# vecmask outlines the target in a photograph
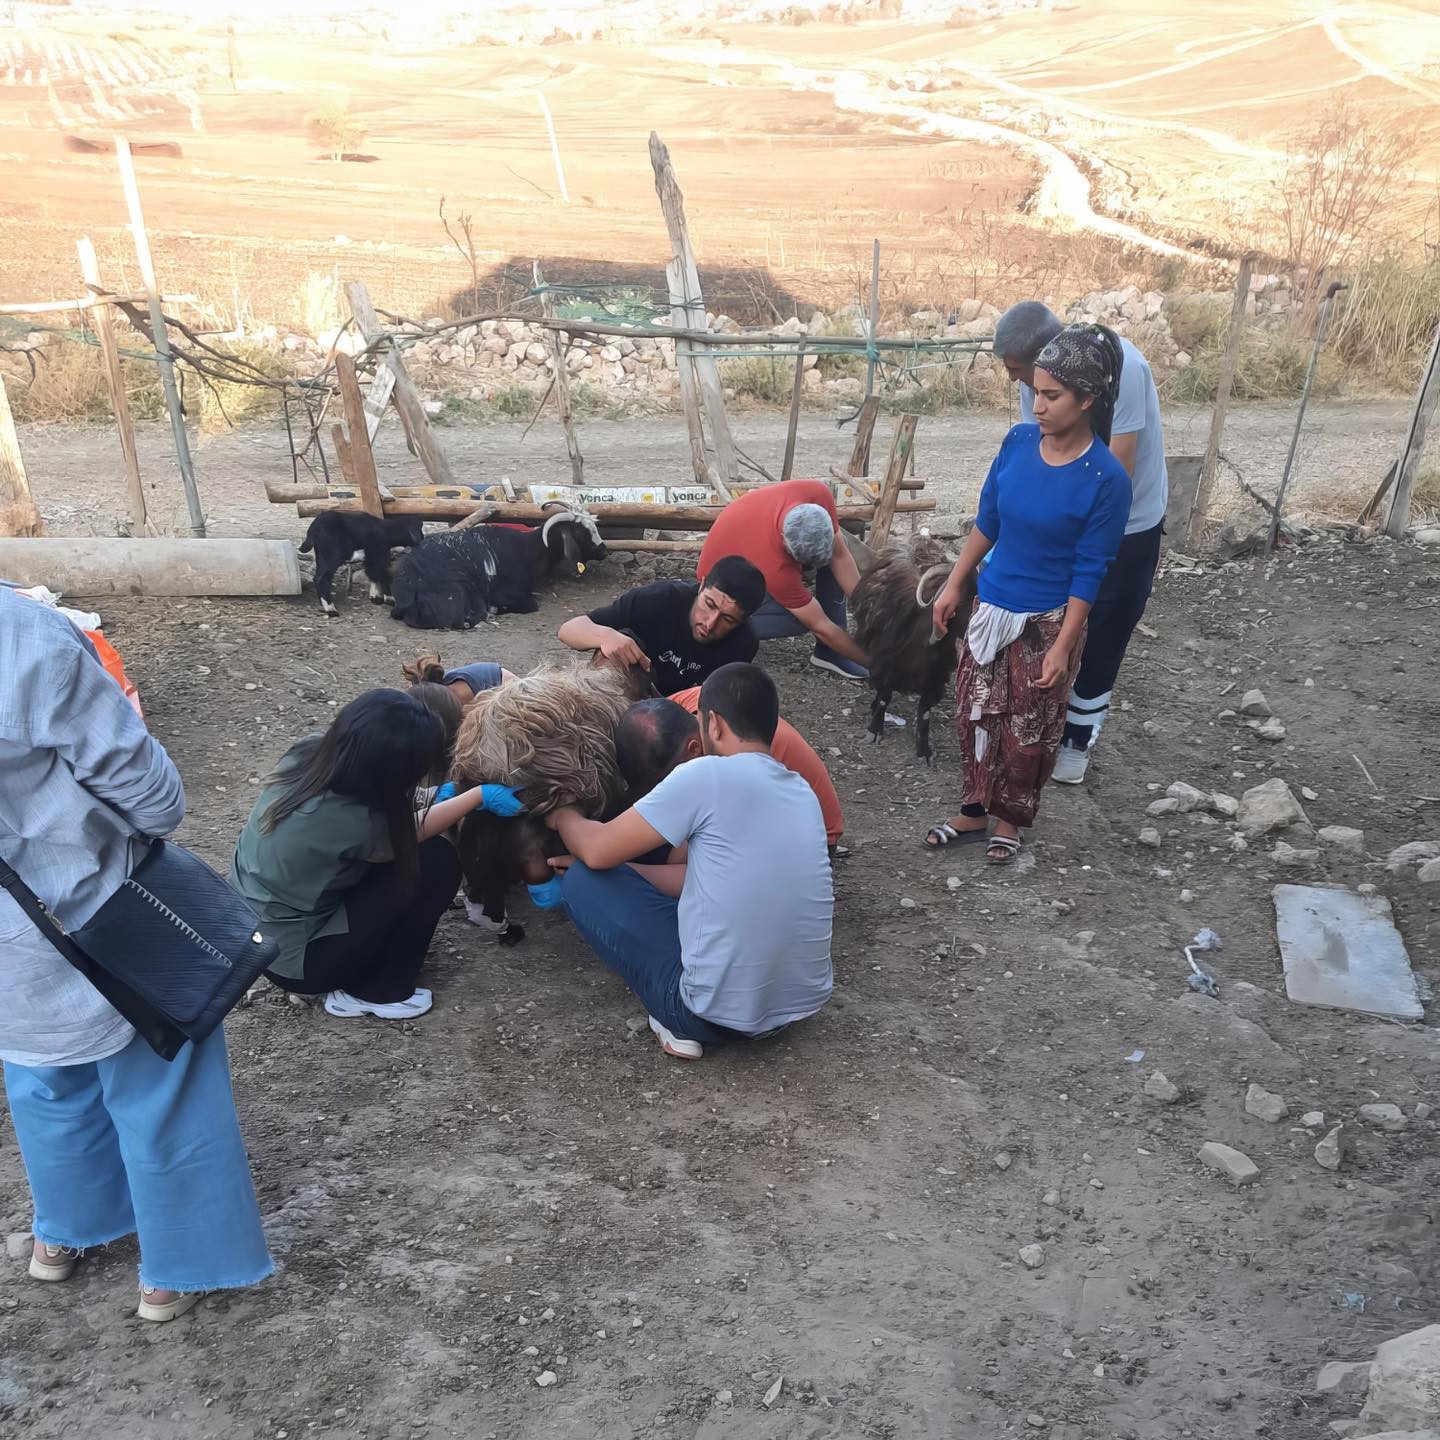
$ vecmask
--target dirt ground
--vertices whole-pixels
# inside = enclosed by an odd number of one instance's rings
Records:
[[[526,942],[506,950],[450,912],[428,964],[437,1008],[416,1023],[342,1022],[270,995],[228,1022],[238,1102],[279,1274],[254,1291],[216,1296],[170,1328],[133,1320],[134,1246],[117,1243],[59,1288],[31,1284],[15,1262],[0,1277],[0,1432],[44,1440],[123,1433],[151,1440],[440,1437],[988,1437],[1035,1433],[1067,1440],[1311,1440],[1345,1409],[1309,1394],[1321,1359],[1368,1357],[1378,1341],[1437,1319],[1435,1120],[1387,1136],[1354,1123],[1355,1157],[1336,1175],[1317,1166],[1301,1112],[1352,1122],[1361,1103],[1434,1101],[1435,1031],[1291,1005],[1283,994],[1270,890],[1281,879],[1375,884],[1389,898],[1418,973],[1440,973],[1440,893],[1382,868],[1391,846],[1439,835],[1436,734],[1440,551],[1374,542],[1309,546],[1276,562],[1162,576],[1085,789],[1052,790],[1021,865],[987,872],[976,854],[922,855],[921,833],[954,806],[958,753],[946,711],[933,772],[913,766],[908,727],[865,747],[862,693],[810,668],[797,641],[765,647],[789,716],[832,766],[852,853],[836,865],[835,1000],[777,1041],[676,1064],[634,1028],[643,1012],[557,916],[529,915]],[[140,687],[150,724],[182,767],[191,810],[180,837],[223,866],[263,774],[287,745],[367,685],[394,683],[421,639],[364,602],[359,586],[338,620],[324,621],[313,599],[104,602],[105,624]],[[1364,856],[1329,850],[1297,876],[1198,815],[1165,819],[1159,851],[1136,844],[1147,802],[1176,779],[1234,794],[1271,775],[1311,789],[1310,820],[1364,827]],[[555,625],[621,583],[611,564],[544,597],[543,610],[445,640],[447,659],[494,658],[521,670],[552,651]],[[96,437],[22,435],[41,505],[72,532],[98,524],[106,503],[83,485],[111,463]],[[208,504],[224,528],[268,515],[275,533],[299,534],[293,515],[255,503],[266,434],[202,453]],[[948,456],[947,513],[983,467],[977,418],[921,424],[921,460]],[[597,467],[651,464],[685,442],[645,423],[594,434]],[[1203,925],[1220,932],[1219,1001],[1188,992],[1182,946]],[[28,1230],[26,1191],[7,1118],[0,1126],[0,1229]],[[1231,1143],[1261,1166],[1260,1183],[1236,1192],[1194,1159],[1207,1140]],[[1218,713],[1255,684],[1289,730],[1273,745]],[[1384,416],[1334,411],[1319,420],[1341,455]],[[1243,1111],[1249,1081],[1285,1095],[1292,1119],[1271,1127]],[[465,455],[513,457],[515,427],[465,431]],[[1266,411],[1243,411],[1234,422],[1264,455],[1284,446]],[[1183,1103],[1159,1106],[1141,1088],[1155,1069],[1184,1089]],[[812,419],[815,453],[849,447]],[[1027,1271],[1018,1249],[1040,1243],[1045,1264]]]

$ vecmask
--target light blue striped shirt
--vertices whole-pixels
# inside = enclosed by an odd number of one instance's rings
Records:
[[[178,771],[99,660],[90,641],[61,614],[0,585],[0,853],[67,928],[83,924],[120,885],[142,852],[136,841],[170,834],[184,816],[184,791]],[[5,891],[0,894],[0,1059],[26,1066],[77,1064],[104,1058],[129,1044],[134,1031],[38,931]]]

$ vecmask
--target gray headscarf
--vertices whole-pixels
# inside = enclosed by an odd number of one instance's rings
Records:
[[[1123,362],[1123,353],[1118,335],[1107,327],[1096,324],[1076,324],[1064,328],[1035,357],[1035,366],[1081,396],[1094,398],[1089,413],[1092,432],[1105,444],[1109,443]]]
[[[1009,307],[996,322],[992,349],[995,355],[1009,358],[1022,364],[1030,364],[1045,346],[1064,328],[1061,322],[1046,305],[1037,301],[1023,301]]]

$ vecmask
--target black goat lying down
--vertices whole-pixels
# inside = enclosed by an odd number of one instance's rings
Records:
[[[959,639],[968,623],[975,596],[974,579],[968,584],[946,633],[935,636],[932,605],[952,566],[940,543],[921,531],[907,542],[889,545],[860,580],[851,598],[855,638],[870,658],[870,683],[875,691],[868,728],[869,742],[876,745],[882,739],[886,709],[895,692],[916,694],[916,758],[927,766],[931,763],[930,714],[957,668]]]
[[[553,570],[560,568],[569,575],[582,575],[588,563],[605,558],[606,550],[593,517],[586,514],[562,511],[548,517],[539,528],[481,524],[465,530],[450,530],[429,536],[400,562],[395,578],[392,616],[417,629],[469,629],[495,613],[530,613],[538,608],[534,593]]]
[[[332,616],[338,614],[332,595],[333,576],[341,566],[350,564],[355,555],[362,554],[364,569],[370,583],[370,598],[373,603],[391,603],[391,548],[420,546],[423,538],[422,520],[415,517],[388,517],[381,519],[367,514],[327,511],[313,518],[300,548],[301,553],[314,552],[316,565],[314,583],[323,613]]]

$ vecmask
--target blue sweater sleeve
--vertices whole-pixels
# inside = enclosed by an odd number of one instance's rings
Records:
[[[992,542],[998,541],[1000,532],[1000,518],[998,504],[999,475],[1008,447],[1017,427],[1012,427],[1002,442],[1001,446],[992,462],[981,492],[975,526]]]
[[[1069,592],[1077,600],[1093,602],[1110,564],[1115,556],[1123,539],[1130,507],[1129,479],[1119,462],[1111,459],[1111,469],[1100,486],[1086,526],[1077,545]]]

